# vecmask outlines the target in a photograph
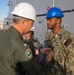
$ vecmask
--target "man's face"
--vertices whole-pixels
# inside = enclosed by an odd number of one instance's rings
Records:
[[[25,27],[24,34],[28,33],[33,26],[34,21],[32,20],[26,20],[25,25]]]
[[[52,19],[47,19],[47,24],[48,28],[53,30],[56,26],[57,24],[57,18],[50,18]]]

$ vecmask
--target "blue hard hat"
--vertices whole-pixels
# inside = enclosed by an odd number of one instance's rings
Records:
[[[49,18],[50,19],[51,18],[55,18],[56,17],[60,18],[64,17],[63,12],[57,7],[53,7],[49,9],[46,16],[47,20]]]

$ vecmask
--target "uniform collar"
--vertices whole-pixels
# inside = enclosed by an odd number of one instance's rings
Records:
[[[16,38],[17,36],[21,39],[23,40],[22,34],[16,29],[12,26],[11,26],[9,30],[10,31],[12,31],[15,35]]]
[[[64,30],[62,27],[59,32],[58,31],[57,35],[62,35]]]
[[[56,34],[55,34],[51,31],[49,35],[49,36],[52,35],[52,37],[59,38],[59,35],[60,37],[63,33],[64,29],[62,27],[59,32]]]

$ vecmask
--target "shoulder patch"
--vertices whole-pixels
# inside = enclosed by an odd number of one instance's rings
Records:
[[[32,51],[30,49],[26,49],[25,51],[25,55],[27,59],[32,59],[33,55],[32,56]]]
[[[64,44],[66,46],[68,46],[72,41],[71,37],[70,39],[69,37]]]

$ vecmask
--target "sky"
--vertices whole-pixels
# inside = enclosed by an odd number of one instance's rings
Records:
[[[4,20],[4,18],[6,18],[8,14],[8,10],[9,8],[7,4],[8,4],[8,0],[0,0],[0,20]]]

